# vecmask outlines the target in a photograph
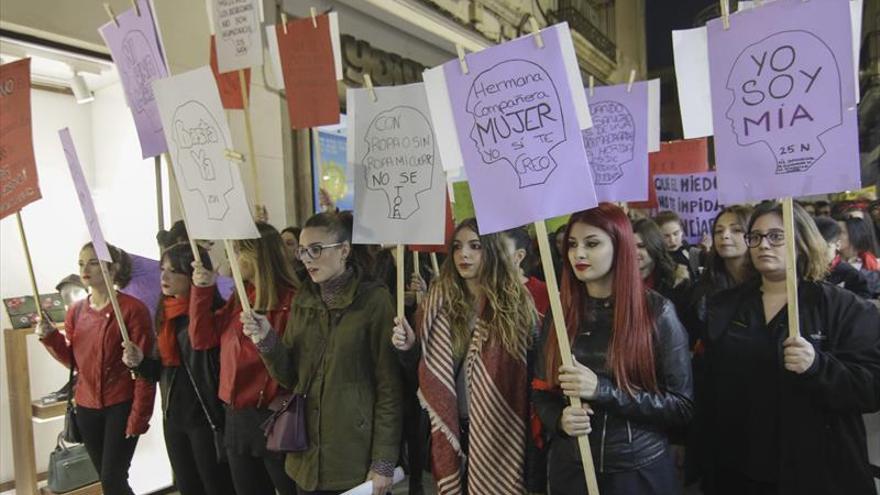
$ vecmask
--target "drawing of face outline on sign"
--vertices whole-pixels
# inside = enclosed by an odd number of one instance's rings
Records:
[[[432,188],[436,154],[436,144],[429,118],[417,109],[406,105],[400,105],[379,113],[370,123],[364,135],[367,152],[363,158],[365,184],[368,190],[384,192],[387,202],[389,219],[405,220],[421,208],[417,196]]]
[[[634,157],[636,134],[636,130],[634,118],[626,106],[618,101],[607,100],[605,101],[591,102],[589,106],[593,121],[593,127],[582,131],[586,151],[589,163],[593,172],[593,178],[596,185],[611,185],[624,175],[622,166],[632,161]]]
[[[794,30],[773,34],[745,48],[738,56],[731,69],[726,86],[734,96],[725,114],[730,122],[738,145],[745,146],[761,143],[768,147],[776,162],[775,174],[804,173],[826,153],[820,138],[823,134],[842,124],[841,94],[841,81],[839,67],[832,51],[821,39],[806,31]]]
[[[125,85],[129,103],[133,111],[146,114],[154,130],[158,132],[162,129],[161,119],[156,106],[151,82],[161,77],[159,66],[160,62],[154,57],[147,38],[141,30],[131,30],[125,34],[121,44],[123,55],[119,68],[129,83]]]
[[[231,166],[225,158],[225,151],[228,146],[217,121],[202,103],[190,100],[176,108],[171,120],[173,128],[172,135],[175,147],[175,162],[183,174],[182,180],[188,191],[198,191],[208,212],[208,218],[215,220],[223,220],[229,209],[229,203],[226,197],[234,188]],[[223,163],[214,163],[220,159]]]
[[[516,59],[501,62],[483,71],[473,80],[467,99],[466,110],[474,119],[474,125],[469,134],[484,163],[491,164],[501,160],[506,161],[517,174],[520,189],[545,183],[558,165],[551,154],[552,150],[566,140],[565,128],[559,94],[553,81],[542,67],[531,61]],[[526,150],[531,150],[534,155],[527,154]]]

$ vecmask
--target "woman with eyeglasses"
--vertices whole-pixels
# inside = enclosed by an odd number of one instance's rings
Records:
[[[610,203],[601,203],[598,207],[573,214],[567,226],[564,248],[567,258],[563,269],[560,295],[574,361],[570,366],[563,365],[551,317],[545,318],[545,341],[535,368],[536,382],[542,386],[534,394],[536,409],[549,435],[549,485],[551,495],[585,494],[585,482],[577,437],[588,436],[597,473],[600,492],[604,495],[673,495],[681,491],[674,469],[669,443],[669,429],[686,425],[693,414],[692,378],[686,333],[677,317],[672,303],[655,292],[644,288],[639,270],[635,240],[631,225],[622,209]],[[571,407],[567,397],[577,397],[586,401],[581,408]]]
[[[876,495],[868,461],[865,431],[861,414],[880,410],[880,314],[875,307],[841,288],[822,282],[826,271],[825,244],[810,216],[798,205],[794,206],[795,239],[785,238],[780,204],[768,201],[758,206],[751,218],[745,238],[752,262],[761,277],[710,297],[705,359],[707,385],[699,390],[701,436],[705,441],[704,489],[708,495],[775,494],[821,494]],[[793,261],[797,269],[800,335],[789,338],[786,287],[786,265]],[[787,260],[786,245],[795,242],[796,260]]]
[[[269,375],[256,347],[243,332],[241,319],[246,315],[236,292],[219,310],[214,311],[215,274],[197,261],[193,263],[193,286],[190,292],[190,338],[193,349],[199,351],[220,347],[219,397],[225,405],[225,423],[224,440],[234,487],[238,495],[258,495],[269,494],[294,495],[296,486],[284,471],[284,455],[266,450],[266,440],[261,425],[271,414],[268,406],[281,390],[278,382]],[[235,241],[235,251],[251,307],[283,332],[286,326],[293,296],[299,284],[284,254],[281,237],[275,228],[265,223],[257,222],[261,238]]]
[[[261,315],[241,315],[245,333],[255,344],[272,377],[288,389],[303,396],[307,445],[305,450],[287,453],[286,472],[296,481],[300,494],[339,494],[370,479],[373,483],[373,495],[384,495],[390,488],[398,454],[401,431],[401,374],[390,338],[395,310],[388,290],[369,276],[370,259],[365,246],[352,244],[352,218],[349,212],[324,212],[311,217],[305,224],[301,233],[297,256],[303,263],[309,276],[294,299],[286,330]]]
[[[536,329],[537,317],[533,302],[510,257],[502,234],[480,235],[476,220],[472,218],[460,223],[455,230],[449,248],[451,255],[443,264],[416,316],[417,332],[404,320],[395,320],[392,342],[408,367],[418,368],[419,393],[431,419],[431,463],[438,494],[525,493],[526,434],[529,417],[529,389],[527,355]]]

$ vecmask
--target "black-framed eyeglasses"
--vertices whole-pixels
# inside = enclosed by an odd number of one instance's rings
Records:
[[[775,247],[783,246],[785,243],[785,235],[783,230],[779,229],[771,229],[766,233],[754,232],[750,232],[745,235],[745,239],[746,245],[750,248],[755,248],[759,246],[764,238],[766,238],[770,246]]]
[[[300,246],[295,253],[297,259],[302,261],[307,253],[312,260],[319,259],[324,249],[342,246],[346,243],[344,241],[331,244],[313,244],[307,247]]]

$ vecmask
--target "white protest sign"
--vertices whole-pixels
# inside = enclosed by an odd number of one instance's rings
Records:
[[[153,85],[180,194],[190,236],[197,239],[237,239],[258,238],[259,234],[252,218],[238,166],[226,157],[226,151],[232,147],[231,136],[211,68],[206,66],[176,76],[155,81]]]
[[[354,166],[355,183],[354,242],[370,244],[443,244],[445,240],[446,184],[426,99],[424,83],[399,86],[374,88],[376,102],[368,89],[349,89],[347,94],[349,123],[347,152],[348,162]]]
[[[224,73],[263,65],[262,37],[260,31],[259,9],[258,0],[212,0],[211,11],[215,30],[219,73]]]
[[[704,27],[685,30],[672,30],[672,37],[676,78],[684,137],[690,139],[713,135],[713,120],[711,108],[711,96],[708,57],[708,50],[707,31]]]

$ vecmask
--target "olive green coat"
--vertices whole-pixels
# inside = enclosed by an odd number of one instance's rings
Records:
[[[397,462],[402,422],[401,404],[402,390],[401,371],[390,339],[395,314],[389,290],[374,282],[364,282],[357,271],[331,308],[324,304],[315,285],[308,283],[295,295],[282,342],[262,355],[269,372],[285,388],[306,394],[308,451],[287,454],[285,471],[304,490],[343,490],[364,482],[374,461]]]

